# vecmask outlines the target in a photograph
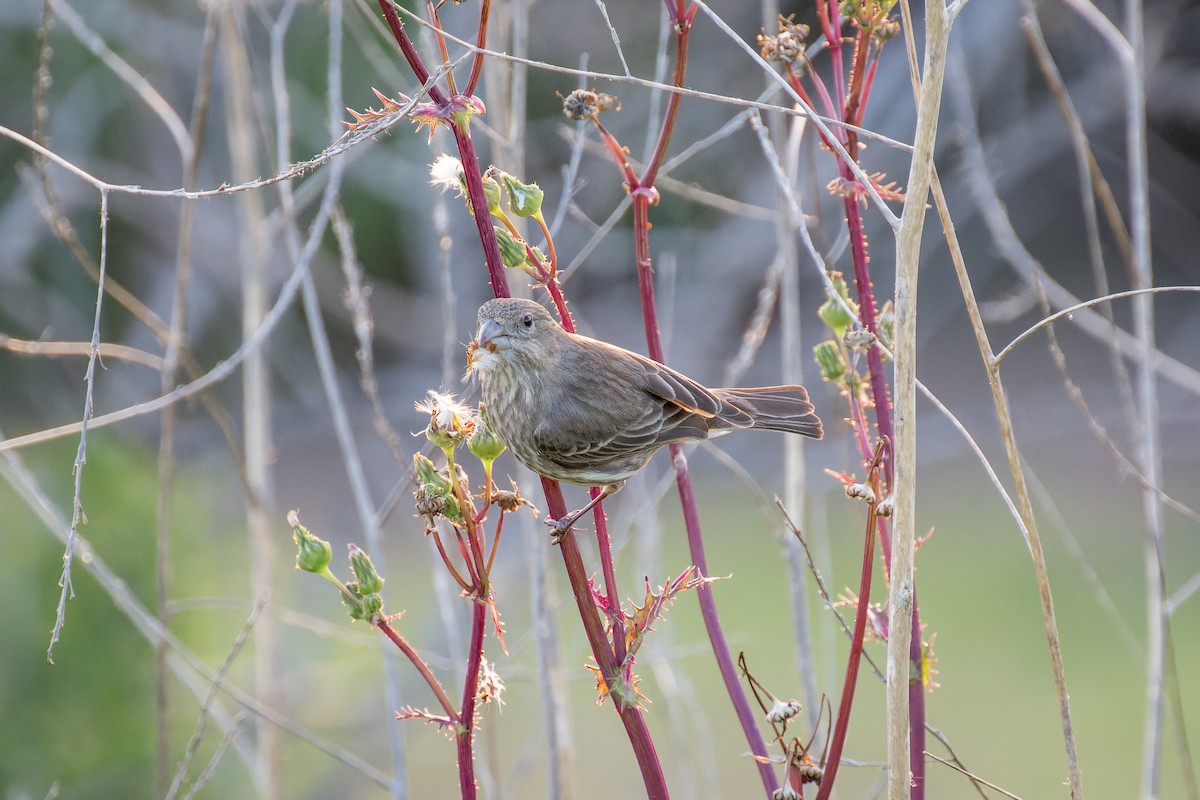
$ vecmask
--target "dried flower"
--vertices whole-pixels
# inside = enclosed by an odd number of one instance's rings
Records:
[[[771,724],[778,724],[794,717],[802,710],[801,704],[794,699],[785,701],[775,699],[770,710],[766,713],[766,721]]]
[[[466,196],[466,186],[464,172],[461,162],[456,158],[445,153],[441,153],[430,166],[430,183],[444,192],[448,190],[456,190],[460,196]]]
[[[415,403],[415,409],[430,414],[430,420],[424,432],[429,440],[449,455],[457,445],[467,440],[473,432],[475,424],[473,409],[457,401],[453,395],[429,390],[425,401]]]
[[[767,61],[778,61],[789,64],[804,60],[806,56],[805,40],[809,33],[809,25],[795,23],[792,14],[786,17],[778,15],[778,34],[768,36],[764,30],[757,38],[761,57]]]
[[[876,336],[870,331],[864,328],[848,330],[843,337],[843,343],[851,350],[855,352],[864,352],[870,349],[876,343]]]
[[[586,89],[576,89],[563,98],[563,113],[569,120],[580,121],[587,119],[595,119],[599,114],[614,108],[619,111],[620,107],[619,99],[614,96]]]

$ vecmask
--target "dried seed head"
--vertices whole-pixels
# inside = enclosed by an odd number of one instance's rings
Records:
[[[801,704],[795,700],[790,700],[784,701],[776,699],[773,704],[771,709],[767,712],[766,719],[768,723],[775,724],[781,723],[796,716],[802,709]]]
[[[614,96],[586,89],[576,89],[563,98],[563,112],[566,117],[574,121],[579,121],[596,118],[599,114],[614,108],[619,111],[620,107],[619,99]]]

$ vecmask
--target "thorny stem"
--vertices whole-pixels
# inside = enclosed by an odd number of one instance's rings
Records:
[[[842,21],[835,1],[818,2],[818,17],[829,44],[835,93],[842,120],[852,125],[861,123],[878,61],[878,48],[871,58],[870,35],[861,29],[857,32],[848,83],[842,68]],[[848,192],[842,199],[851,250],[861,323],[869,331],[878,337],[878,318],[870,272],[868,248],[858,199]],[[909,761],[913,787],[912,796],[918,800],[924,797],[925,703],[924,685],[918,680],[908,680],[909,732]],[[891,398],[880,347],[870,347],[867,352],[869,382],[874,403],[877,433],[889,448],[894,439]],[[923,656],[920,617],[914,587],[912,594],[911,640],[909,647],[909,674],[920,676]],[[889,526],[884,518],[876,518],[872,510],[889,580],[891,579],[892,549]],[[836,132],[850,158],[858,160],[858,135],[852,128],[839,128]],[[883,461],[882,490],[889,495],[894,490],[893,457],[888,452]],[[838,157],[838,174],[843,183],[852,184],[857,180],[848,160]],[[870,457],[865,430],[859,430],[858,441],[864,460]],[[823,82],[810,70],[817,89],[826,99]],[[832,776],[826,774],[826,783],[833,784]]]
[[[501,509],[498,517],[496,529],[488,557],[486,568],[486,572],[490,574],[495,557],[498,551],[498,547],[505,517],[505,511]]]
[[[587,575],[573,531],[568,531],[559,544],[571,587],[587,636],[602,677],[611,686],[621,679],[620,667],[609,644],[589,586]],[[665,800],[669,796],[664,776],[643,714],[636,704],[623,704],[614,696],[614,706],[621,718],[634,751],[649,798]],[[543,477],[542,482],[549,514],[553,518],[560,519],[569,513],[557,482]]]
[[[475,711],[480,669],[483,656],[483,640],[487,615],[487,605],[482,598],[474,598],[471,628],[471,636],[466,677],[464,683],[463,695],[456,739],[460,784],[461,798],[475,798],[476,792],[473,758],[473,747]]]
[[[625,615],[621,606],[612,556],[611,542],[607,529],[607,518],[602,508],[598,505],[593,514],[596,526],[596,536],[599,552],[603,554],[601,562],[609,614],[614,621],[612,642],[615,660],[618,665],[624,665],[626,654],[625,627]],[[589,494],[594,499],[605,491],[600,487],[591,487]]]
[[[644,175],[639,179],[629,177],[632,171],[618,142],[605,142],[625,177],[632,201],[636,265],[649,358],[663,363],[664,355],[657,319],[649,238],[649,206],[658,198],[653,183],[670,138],[678,112],[680,95],[671,94],[659,135]],[[705,582],[697,587],[697,596],[714,655],[732,704],[757,763],[763,785],[769,797],[779,788],[777,777],[766,759],[767,747],[748,699],[738,677],[737,670],[721,626],[711,586]],[[693,563],[703,576],[709,575],[698,510],[685,456],[680,445],[669,445]],[[676,32],[676,61],[673,77],[676,86],[682,87],[685,79],[688,36],[697,6],[691,6],[685,12],[682,1],[673,7],[669,0],[667,4]]]
[[[417,81],[421,84],[426,84],[429,79],[429,73],[393,6],[391,0],[377,0],[382,12],[397,42]],[[430,99],[439,106],[445,106],[448,100],[445,94],[435,85],[430,85],[428,92]],[[477,208],[486,208],[486,203],[482,205],[472,205]]]
[[[373,621],[374,625],[393,642],[396,646],[410,661],[432,691],[448,717],[452,719],[458,719],[459,715],[446,691],[428,666],[420,657],[414,648],[392,627],[387,619],[380,617]]]
[[[828,747],[828,755],[824,766],[825,770],[817,796],[817,800],[826,800],[832,792],[847,732],[863,650],[867,617],[870,606],[870,591],[873,573],[876,519],[876,501],[871,499],[868,504],[868,514],[864,540],[864,548],[854,627],[837,718]],[[870,483],[876,499],[880,498],[880,484],[879,469],[884,447],[881,441],[876,449],[874,463],[871,468]]]
[[[431,528],[430,533],[434,539],[441,558],[456,581],[461,586],[464,591],[470,591],[471,585],[461,575],[453,564],[448,555],[441,540],[440,534],[435,528]]]
[[[478,159],[467,124],[451,123],[451,127],[459,153],[471,208],[484,209],[488,207],[484,192]],[[489,214],[476,214],[475,220],[486,261],[493,292],[498,297],[510,296],[501,256]],[[429,83],[429,73],[416,50],[390,0],[377,0],[382,12],[400,48],[416,78],[422,84]],[[439,87],[431,83],[428,90],[428,97],[442,109],[448,108],[451,101]]]
[[[435,38],[443,64],[449,64],[449,55],[445,37],[436,6],[431,0],[427,0],[428,15],[435,32]],[[458,94],[456,83],[452,71],[446,71],[447,86],[452,96]]]
[[[486,49],[491,0],[482,0],[480,12],[480,19],[476,41],[477,51],[474,57],[471,71],[465,91],[465,94],[469,96],[473,95],[478,84],[482,69],[484,54],[482,50]]]

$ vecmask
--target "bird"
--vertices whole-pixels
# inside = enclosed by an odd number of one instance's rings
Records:
[[[804,387],[796,385],[743,388],[710,388],[650,358],[600,340],[566,331],[542,305],[530,299],[496,298],[478,308],[476,337],[467,347],[468,372],[478,378],[486,423],[522,464],[548,479],[602,488],[586,506],[558,520],[549,520],[558,541],[585,512],[620,489],[665,444],[701,441],[733,430],[755,428],[821,439],[824,430]]]

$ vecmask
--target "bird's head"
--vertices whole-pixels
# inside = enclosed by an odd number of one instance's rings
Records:
[[[526,367],[548,366],[553,360],[554,351],[564,332],[561,327],[543,307],[534,301],[514,298],[499,298],[487,302],[479,308],[476,339],[468,347],[468,364],[471,371],[488,372],[503,363],[519,362]]]

